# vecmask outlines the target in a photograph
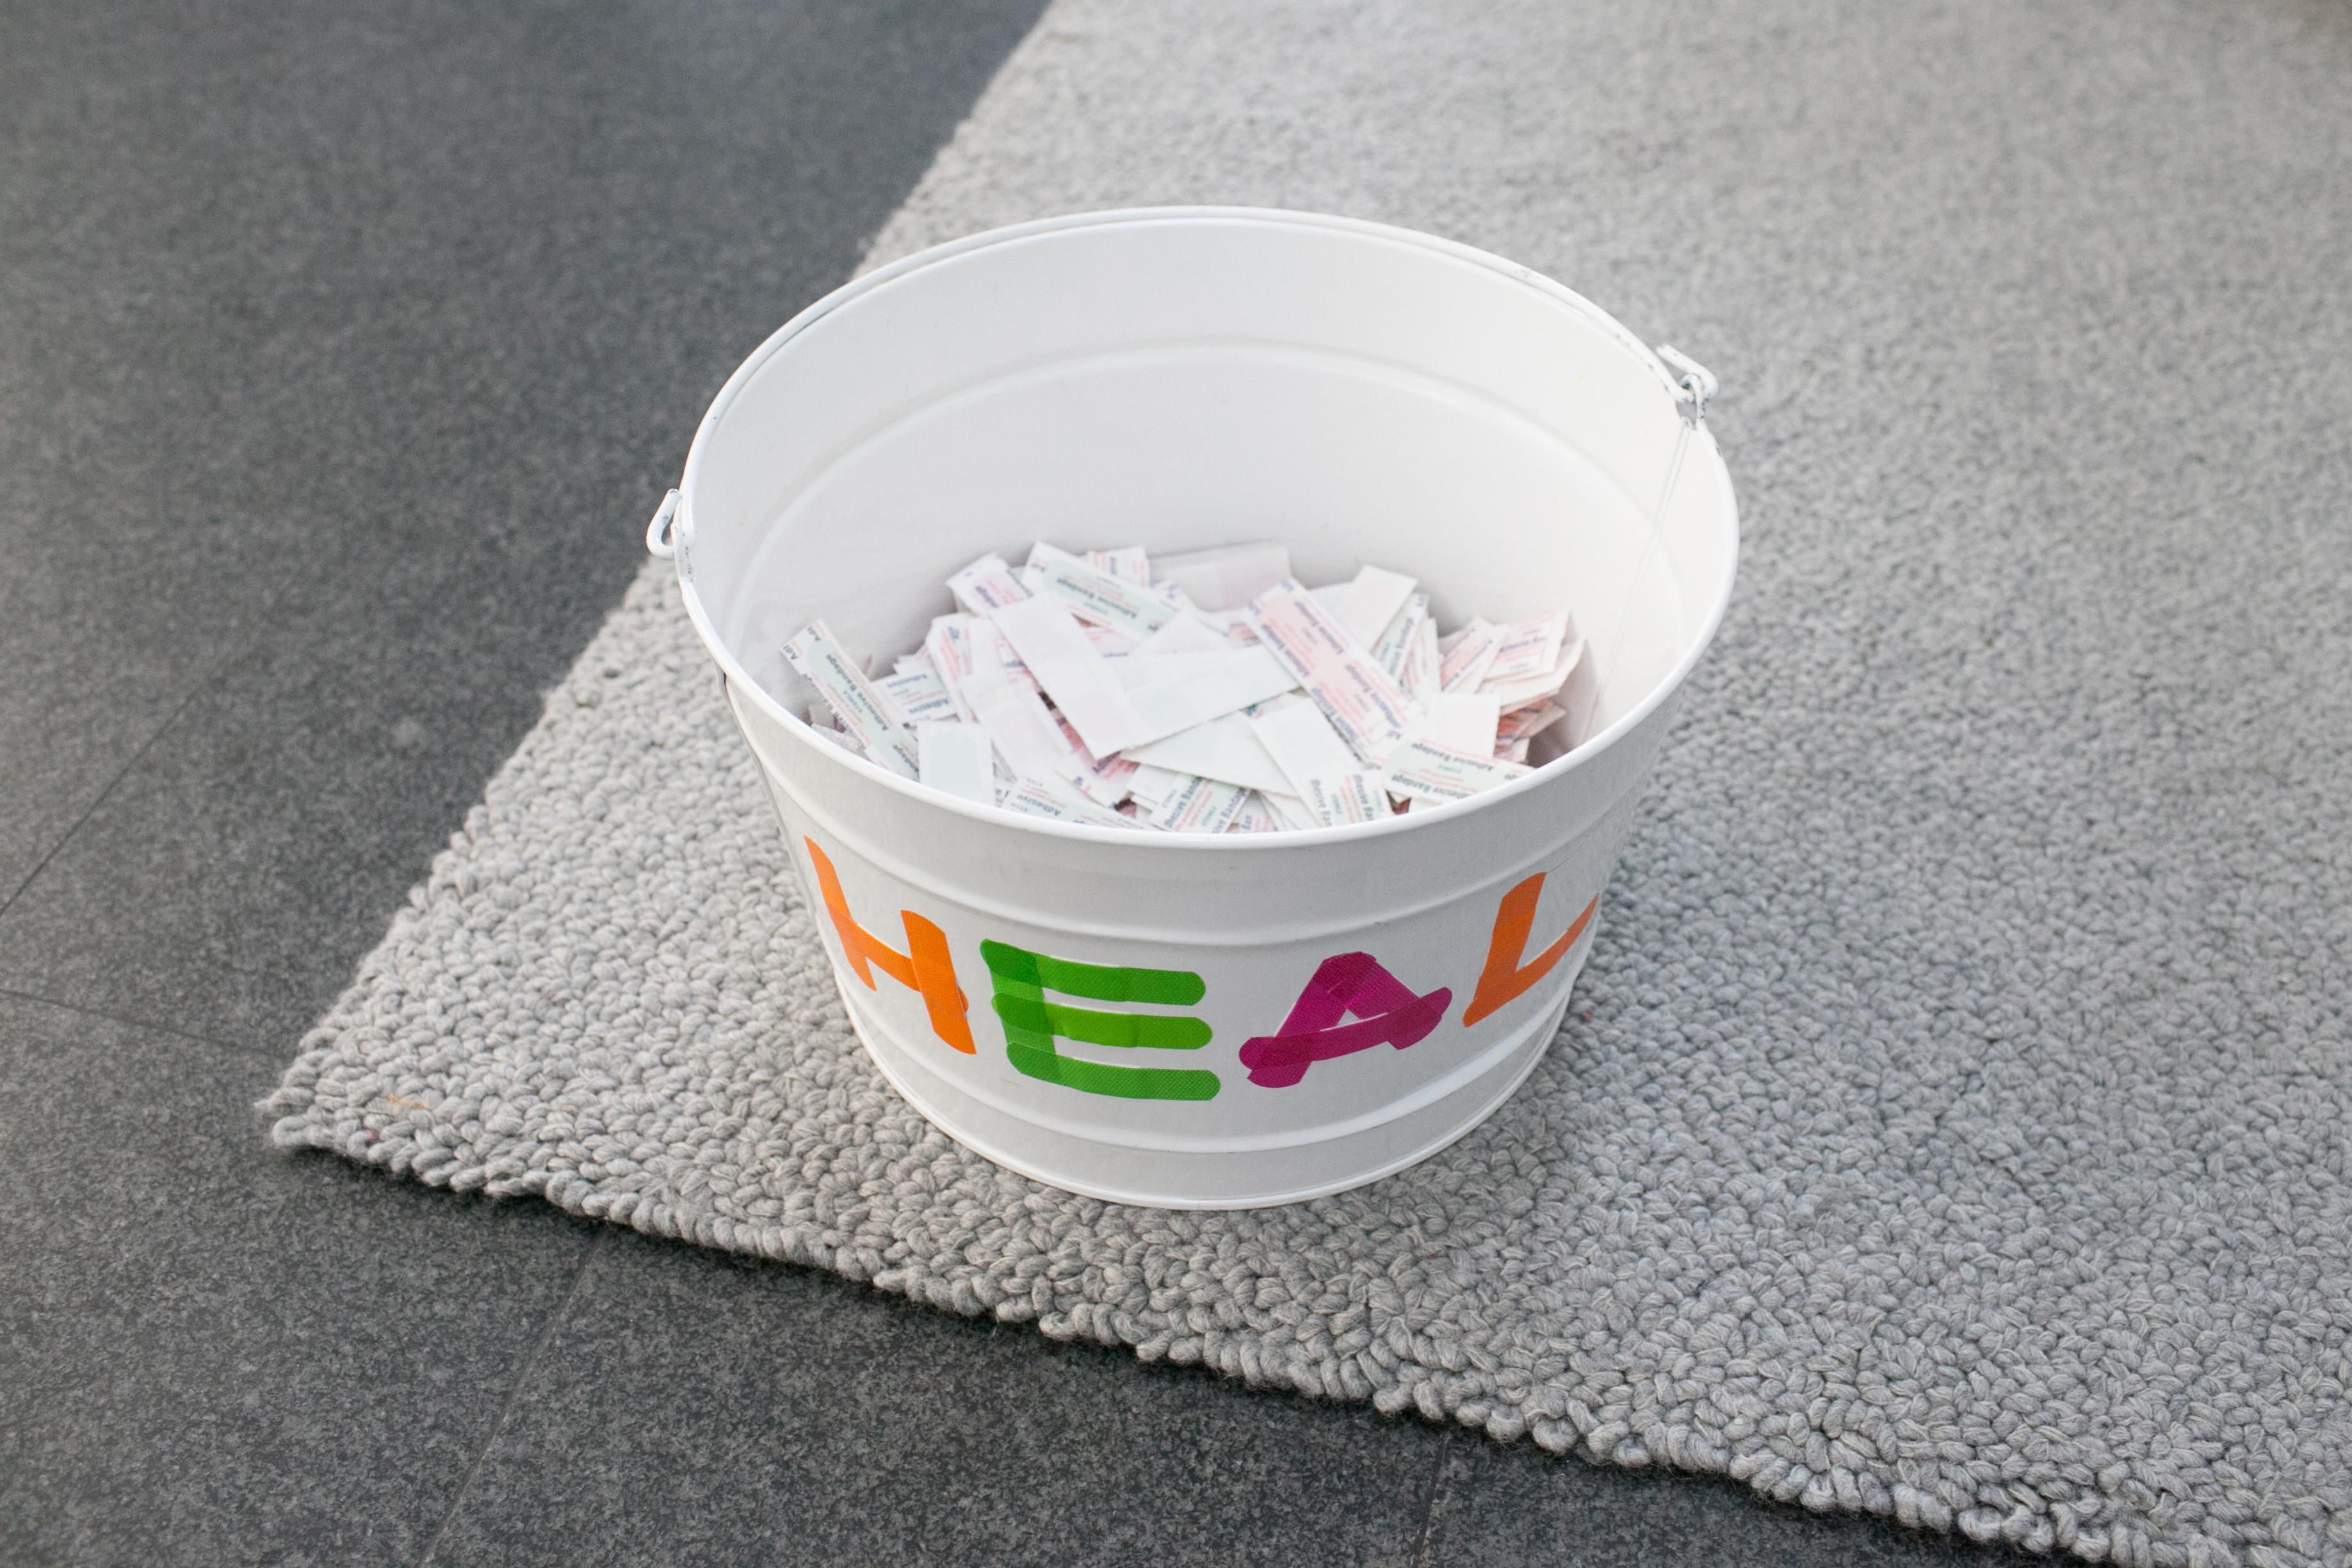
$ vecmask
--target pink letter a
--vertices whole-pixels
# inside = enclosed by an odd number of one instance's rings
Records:
[[[1366,952],[1337,954],[1320,963],[1276,1035],[1248,1039],[1238,1052],[1252,1082],[1262,1087],[1285,1087],[1298,1084],[1309,1065],[1387,1042],[1400,1050],[1414,1045],[1436,1027],[1451,1004],[1450,988],[1418,996]],[[1350,1014],[1360,1021],[1342,1025],[1341,1019]]]

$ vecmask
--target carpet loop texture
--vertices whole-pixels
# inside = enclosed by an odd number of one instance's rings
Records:
[[[528,1195],[656,1234],[825,1268],[941,1307],[1623,1464],[1721,1472],[1775,1498],[2116,1563],[2352,1566],[2352,318],[2343,283],[2352,30],[2336,5],[1675,5],[1058,0],[879,241],[876,256],[1051,212],[1177,199],[1304,206],[1429,228],[1539,267],[1723,375],[1712,418],[1744,502],[1742,581],[1714,651],[1691,681],[1559,1040],[1522,1091],[1473,1136],[1362,1191],[1276,1210],[1172,1215],[1064,1196],[1001,1171],[937,1134],[884,1084],[846,1028],[773,815],[662,566],[650,567],[570,674],[269,1102],[277,1137],[456,1188]]]

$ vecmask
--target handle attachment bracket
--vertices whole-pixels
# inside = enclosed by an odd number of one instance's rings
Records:
[[[1719,389],[1718,380],[1713,373],[1670,345],[1659,344],[1654,350],[1677,378],[1678,395],[1685,423],[1695,429],[1704,423],[1706,406]]]

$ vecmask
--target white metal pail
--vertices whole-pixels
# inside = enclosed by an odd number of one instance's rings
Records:
[[[1169,208],[1080,215],[988,233],[919,254],[841,287],[783,327],[735,371],[705,416],[658,536],[770,787],[856,1028],[885,1075],[940,1129],[990,1158],[1055,1186],[1118,1201],[1203,1208],[1282,1203],[1364,1183],[1423,1157],[1475,1127],[1531,1071],[1558,1026],[1677,690],[1715,632],[1734,580],[1738,520],[1730,480],[1703,421],[1706,373],[1662,359],[1590,302],[1523,267],[1454,243],[1367,223],[1272,211]],[[818,616],[861,653],[906,651],[950,604],[943,580],[982,552],[1145,544],[1154,554],[1265,537],[1286,540],[1302,580],[1337,581],[1368,562],[1417,576],[1442,621],[1521,619],[1569,605],[1589,643],[1575,749],[1507,786],[1452,805],[1322,831],[1203,836],[1126,831],[1010,816],[918,787],[817,737],[799,716],[812,694],[780,657],[782,641]]]

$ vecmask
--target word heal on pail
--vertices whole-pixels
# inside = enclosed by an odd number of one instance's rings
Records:
[[[1213,1040],[1211,1026],[1198,1016],[1078,1005],[1055,998],[1161,1007],[1198,1006],[1207,998],[1207,983],[1194,970],[1086,963],[989,938],[978,946],[1009,1061],[1026,1076],[1085,1093],[1131,1099],[1206,1101],[1221,1092],[1226,1078],[1213,1067],[1108,1064],[1061,1053],[1056,1040],[1147,1052],[1200,1052]],[[1247,1083],[1267,1091],[1297,1087],[1313,1069],[1381,1044],[1403,1051],[1430,1037],[1444,1020],[1455,992],[1451,985],[1418,990],[1369,952],[1330,955],[1313,968],[1290,1011],[1270,1032],[1247,1038],[1236,1052]],[[875,969],[921,996],[934,1035],[953,1051],[972,1056],[978,1050],[950,944],[937,923],[913,910],[898,911],[908,949],[901,954],[861,924],[850,908],[831,859],[812,837],[802,841],[846,966],[868,989],[879,990]],[[1527,952],[1546,874],[1538,872],[1516,883],[1499,901],[1483,962],[1458,1027],[1474,1027],[1540,982],[1585,936],[1599,900],[1591,898],[1559,936],[1529,958]]]

